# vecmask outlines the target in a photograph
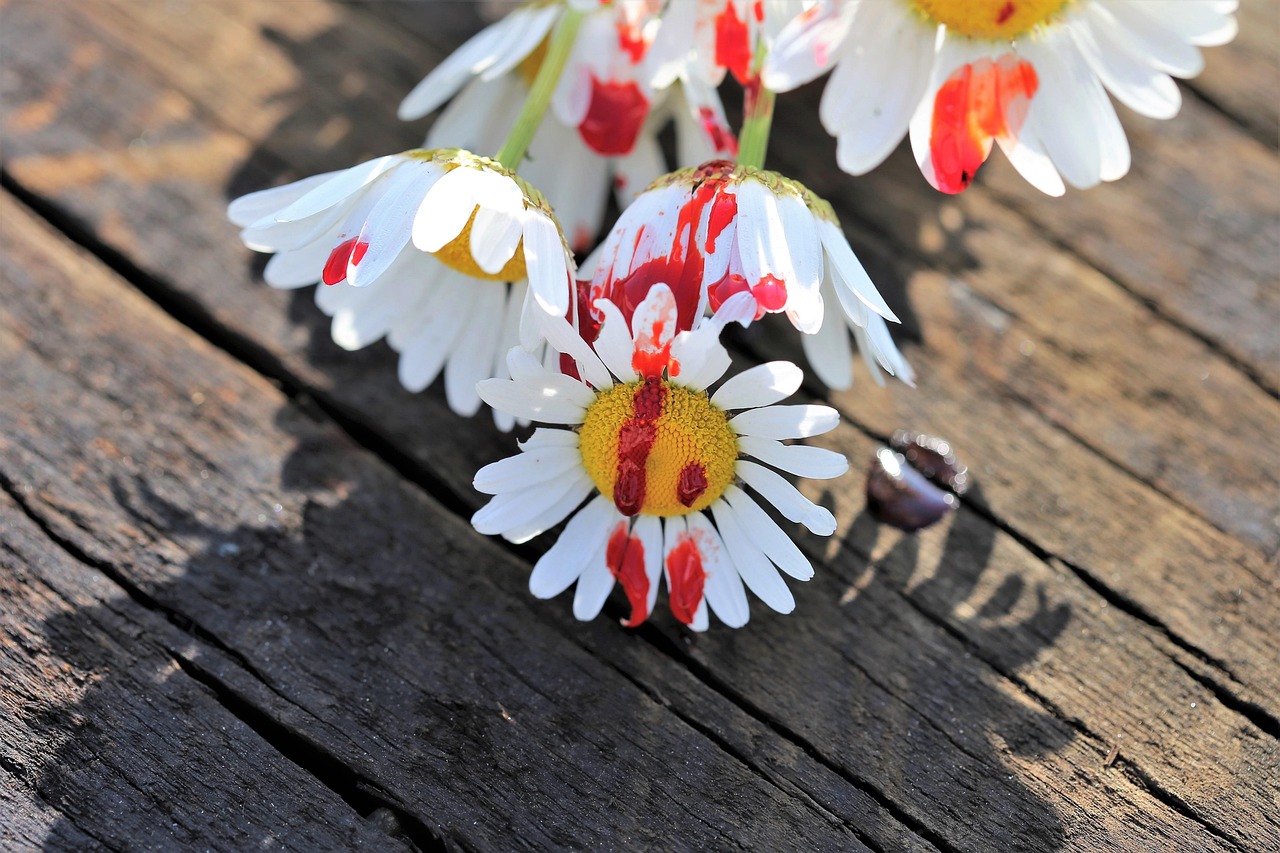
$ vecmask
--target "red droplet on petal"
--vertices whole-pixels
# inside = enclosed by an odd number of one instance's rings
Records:
[[[738,18],[733,0],[726,0],[724,9],[715,17],[715,64],[728,69],[740,82],[744,83],[748,80],[751,57],[751,47],[749,41],[749,32],[745,22]]]
[[[693,539],[685,537],[667,554],[666,563],[669,591],[669,605],[672,612],[678,620],[687,625],[692,623],[703,597],[706,575],[702,562],[701,555]]]
[[[762,23],[764,19],[764,7],[763,0],[755,0],[753,7],[753,13],[757,23]]]
[[[631,607],[630,617],[621,623],[627,627],[634,627],[644,622],[648,615],[649,580],[645,571],[644,548],[642,541],[637,537],[628,537],[627,523],[619,523],[611,535],[606,549],[606,562],[613,577],[622,585]]]
[[[587,112],[578,128],[581,138],[597,153],[607,156],[620,156],[628,154],[632,151],[649,109],[649,100],[634,81],[611,82],[600,80],[592,75],[591,95]]]
[[[705,468],[700,462],[690,462],[683,467],[677,479],[677,498],[685,507],[690,507],[705,493],[708,486]]]
[[[963,191],[971,182],[989,154],[994,138],[1016,136],[1025,118],[1030,101],[1038,89],[1038,78],[1032,64],[1005,53],[994,62],[985,58],[957,69],[938,90],[934,103],[930,141],[930,154],[939,191],[953,194]]]
[[[727,273],[724,277],[710,286],[708,293],[710,306],[713,312],[717,311],[723,303],[736,294],[749,291],[750,289],[744,277],[738,274]]]
[[[1010,2],[1006,2],[999,11],[995,22],[999,25],[1004,24],[1015,13],[1016,9],[1015,3],[1010,0]]]
[[[775,313],[783,310],[787,301],[787,292],[785,282],[767,273],[751,290],[756,299],[758,308],[756,320],[764,313]]]
[[[334,285],[346,279],[348,266],[357,243],[357,238],[351,238],[342,242],[333,249],[323,268],[322,275],[322,282],[327,285]],[[366,249],[368,244],[363,244]]]

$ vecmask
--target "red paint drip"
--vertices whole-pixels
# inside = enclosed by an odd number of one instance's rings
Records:
[[[601,81],[592,74],[591,96],[587,112],[578,128],[581,138],[596,152],[605,156],[620,156],[631,153],[649,109],[649,100],[634,81],[614,82]]]
[[[706,163],[695,172],[690,198],[679,210],[675,241],[669,254],[648,260],[619,278],[608,278],[596,291],[595,298],[606,298],[616,304],[629,325],[636,309],[654,284],[665,283],[671,288],[677,304],[677,332],[692,329],[701,296],[705,258],[695,236],[704,209],[709,205],[715,205],[726,194],[720,191],[735,167],[731,161],[717,160]],[[736,200],[713,208],[709,233],[719,234],[736,217]],[[642,228],[636,239],[637,247],[643,234]]]
[[[357,238],[350,238],[334,248],[324,266],[322,273],[322,281],[327,285],[334,285],[345,280],[349,263],[358,264],[368,250],[368,242],[359,242]]]
[[[631,616],[621,623],[626,627],[635,627],[644,622],[648,615],[649,580],[645,571],[644,548],[642,541],[637,537],[628,537],[627,525],[624,521],[616,527],[609,540],[606,552],[606,562],[613,577],[622,585],[631,606]]]
[[[591,308],[590,281],[576,280],[575,287],[577,306],[577,331],[584,341],[590,345],[598,339],[601,323],[595,318]],[[575,379],[582,380],[573,357],[562,352],[559,357],[560,372]],[[566,313],[566,319],[573,325],[572,313]]]
[[[767,273],[751,290],[757,301],[758,312],[776,313],[784,309],[787,299],[787,292],[785,282]]]
[[[738,18],[733,0],[726,0],[725,7],[715,18],[715,63],[719,66],[727,68],[741,83],[746,83],[749,73],[751,54],[748,29],[746,23]]]
[[[700,107],[698,113],[699,121],[703,130],[715,151],[721,155],[736,157],[738,150],[737,140],[732,131],[721,122],[714,110],[709,107]]]
[[[953,194],[963,191],[971,182],[989,154],[994,138],[1016,136],[1025,118],[1030,101],[1038,89],[1038,78],[1032,64],[1006,53],[994,62],[985,58],[957,69],[939,89],[935,98],[930,141],[930,152],[939,191]]]
[[[705,468],[701,462],[690,462],[683,467],[678,477],[676,490],[678,499],[684,506],[690,507],[706,492],[708,485]]]
[[[678,620],[687,625],[692,624],[703,597],[706,575],[701,556],[696,544],[691,538],[683,538],[667,556],[666,563],[669,591],[669,605],[672,612]]]
[[[1008,21],[1011,16],[1015,13],[1016,9],[1015,3],[1010,0],[1010,2],[1006,2],[1003,7],[999,10],[996,20],[997,25],[1002,25]]]
[[[616,507],[624,516],[631,517],[639,512],[644,503],[647,481],[646,463],[657,437],[657,421],[662,413],[667,389],[659,378],[650,376],[636,391],[633,398],[634,415],[620,427],[618,438],[618,463],[613,498]]]

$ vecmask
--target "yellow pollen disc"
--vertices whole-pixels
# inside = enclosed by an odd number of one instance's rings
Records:
[[[1011,40],[1028,32],[1037,25],[1047,22],[1075,0],[908,0],[923,16],[937,23],[946,25],[949,31],[974,38],[998,40]]]
[[[706,394],[652,379],[615,386],[599,394],[587,411],[580,433],[580,449],[585,469],[601,493],[611,498],[625,515],[642,514],[663,517],[678,516],[705,509],[718,499],[734,478],[734,466],[738,455],[737,436],[728,423],[728,415],[711,404]]]
[[[519,281],[525,278],[527,273],[523,249],[523,238],[518,244],[514,254],[501,270],[495,273],[488,273],[481,269],[472,255],[470,247],[470,236],[479,208],[473,211],[461,232],[451,241],[435,253],[436,257],[451,268],[478,279],[494,281]]]

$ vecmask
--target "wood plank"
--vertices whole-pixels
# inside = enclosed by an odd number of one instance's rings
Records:
[[[753,631],[701,637],[694,655],[708,671],[696,679],[668,649],[681,647],[678,637],[629,636],[606,622],[570,629],[566,610],[531,602],[512,577],[513,561],[345,440],[295,410],[270,386],[196,339],[9,206],[2,219],[16,225],[0,340],[21,390],[0,403],[1,478],[51,532],[176,613],[190,613],[292,707],[282,722],[328,750],[448,841],[488,845],[515,834],[543,844],[588,843],[621,836],[648,843],[679,836],[692,843],[855,847],[862,832],[889,850],[907,833],[873,803],[881,796],[927,840],[971,850],[992,843],[1022,847],[1058,846],[1068,833],[1101,846],[1123,836],[1157,848],[1188,838],[1207,849],[1233,849],[1214,829],[1155,800],[1128,775],[1087,776],[1099,750],[976,661],[914,611],[863,590],[866,612],[849,620],[837,605],[838,571],[800,592],[819,595],[827,616],[809,602],[805,621],[761,615]],[[826,767],[847,778],[844,799],[866,784],[878,797],[861,796],[872,820],[847,826],[808,781]],[[787,761],[774,769],[796,793],[755,776],[701,731]],[[988,740],[986,732],[1020,732],[1023,758]],[[724,713],[725,701],[707,686],[724,690],[752,713]]]
[[[930,848],[878,802],[688,677],[676,661],[658,656],[658,671],[731,732],[713,741],[578,644],[566,614],[537,605],[524,590],[522,566],[328,426],[318,424],[262,379],[184,329],[94,263],[67,250],[7,199],[0,207],[6,230],[5,312],[0,315],[0,346],[18,389],[0,405],[0,482],[63,543],[104,566],[169,613],[184,614],[243,664],[211,674],[220,688],[342,764],[450,846],[499,846],[515,837],[533,845],[596,845],[623,837],[644,845],[679,836],[695,846],[763,844],[821,849]],[[725,750],[743,738],[781,760],[779,768],[751,767],[752,753]],[[613,650],[636,641],[606,620],[591,626]],[[176,658],[184,645],[155,637]]]
[[[400,842],[364,820],[352,807],[274,749],[224,707],[148,635],[174,629],[125,599],[107,577],[60,551],[5,493],[0,492],[0,685],[0,765],[8,782],[0,787],[5,816],[0,835],[6,849],[103,849],[195,847],[215,838],[228,847],[270,847],[305,850],[347,848],[404,849]]]
[[[882,435],[903,424],[942,429],[963,446],[987,451],[969,460],[986,476],[984,498],[1000,517],[1043,548],[1080,567],[1154,620],[1237,676],[1249,701],[1263,702],[1275,717],[1274,670],[1257,650],[1275,650],[1266,583],[1274,585],[1275,571],[1260,553],[1232,542],[1172,503],[1103,463],[1059,428],[1025,415],[1021,399],[1009,400],[1004,377],[1019,377],[1024,341],[1037,342],[1042,335],[973,291],[984,277],[970,275],[961,286],[921,271],[919,260],[894,267],[872,249],[878,242],[862,230],[854,238],[882,282],[908,281],[920,294],[914,313],[930,332],[929,346],[913,354],[923,375],[921,393],[865,394],[861,387],[838,400],[856,420]],[[476,443],[450,449],[429,439],[417,410],[387,403],[400,398],[386,352],[342,353],[314,333],[318,318],[300,294],[291,302],[225,270],[238,268],[238,256],[217,219],[219,205],[211,193],[235,163],[235,137],[213,130],[212,137],[226,141],[221,172],[206,159],[201,166],[214,172],[194,181],[165,181],[162,194],[149,185],[103,187],[128,194],[133,209],[155,211],[156,221],[182,220],[197,233],[153,229],[145,241],[110,223],[115,206],[102,204],[105,192],[74,192],[58,183],[57,160],[21,157],[10,161],[13,172],[34,189],[69,206],[149,271],[183,270],[174,280],[182,293],[200,301],[214,318],[269,352],[267,357],[346,408],[376,422],[384,435],[471,501],[466,485],[477,465],[504,454],[506,443],[478,430]],[[101,109],[114,98],[121,117],[160,101],[180,105],[180,96],[136,82],[126,89],[133,101],[121,103],[115,89],[94,92],[79,109]],[[1069,411],[1071,396],[1054,390],[1081,386],[1075,371],[1060,352],[1030,391],[1043,387],[1051,414]],[[1020,241],[995,236],[978,245],[989,254],[986,269],[1017,261]],[[172,135],[199,137],[193,106],[173,106]],[[73,125],[25,141],[46,151],[68,143],[78,129]],[[386,49],[379,31],[369,32],[353,24],[345,30],[351,38],[370,38],[356,53]],[[420,396],[427,418],[453,422],[436,394]],[[1096,275],[1091,276],[1098,305],[1123,305]],[[1135,331],[1121,327],[1104,340],[1114,350]],[[1028,479],[1025,473],[1038,470],[1053,459],[1057,477]],[[853,202],[816,179],[810,182],[845,207]],[[1205,594],[1201,568],[1207,558],[1215,565]],[[321,157],[314,145],[297,150],[302,161]],[[1185,435],[1187,421],[1172,410],[1170,420]],[[1074,314],[1056,320],[1067,327],[1086,322]],[[366,122],[372,131],[388,122],[374,113]],[[1132,535],[1138,518],[1151,535]],[[1189,400],[1194,391],[1179,389],[1174,400]],[[1080,271],[1069,259],[1052,263]],[[1184,351],[1196,341],[1179,338]],[[215,283],[223,298],[210,298]],[[113,67],[129,67],[119,57]]]
[[[1248,129],[1265,145],[1275,146],[1280,135],[1280,114],[1275,105],[1275,93],[1280,85],[1280,70],[1276,63],[1276,46],[1280,41],[1280,7],[1268,0],[1243,0],[1236,16],[1241,30],[1226,57],[1214,48],[1205,51],[1205,72],[1190,85],[1194,90]]]

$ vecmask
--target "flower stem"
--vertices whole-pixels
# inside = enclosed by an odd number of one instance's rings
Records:
[[[513,172],[517,171],[530,143],[546,112],[553,93],[569,57],[584,15],[570,5],[565,8],[558,26],[551,37],[546,54],[539,68],[529,93],[509,135],[494,159]]]
[[[764,54],[764,46],[762,42],[757,45],[756,56],[752,76],[745,88],[743,124],[739,138],[738,164],[759,169],[764,166],[772,122],[776,93],[764,85],[761,76]]]

